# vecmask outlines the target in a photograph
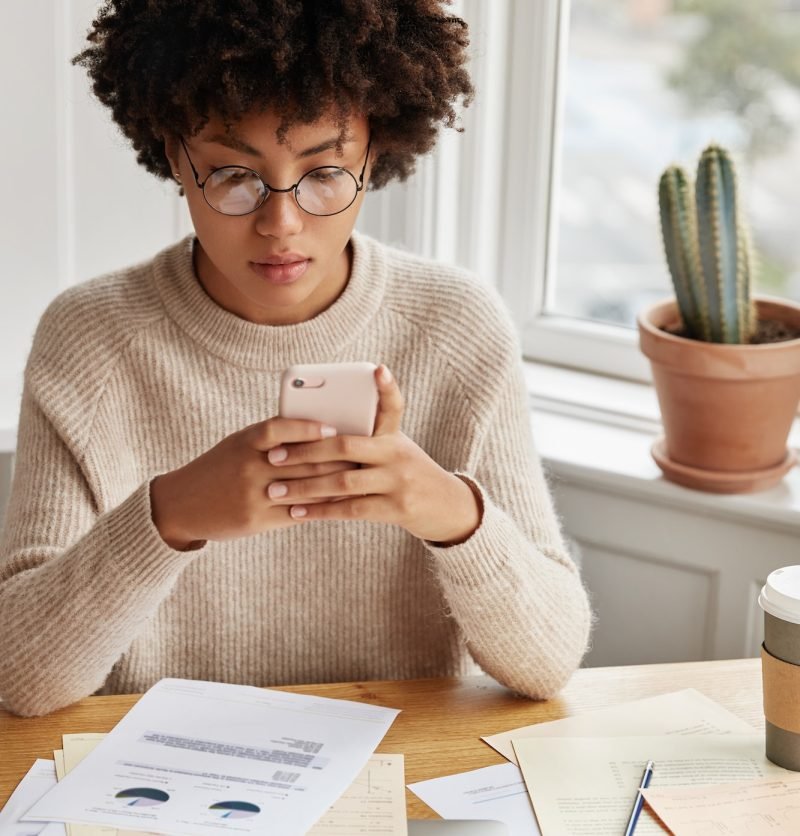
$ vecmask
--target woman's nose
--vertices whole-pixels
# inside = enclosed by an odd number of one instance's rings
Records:
[[[294,190],[286,192],[270,192],[262,206],[255,212],[256,220],[256,229],[261,235],[283,237],[300,232],[303,227],[303,211],[298,205],[295,198]]]

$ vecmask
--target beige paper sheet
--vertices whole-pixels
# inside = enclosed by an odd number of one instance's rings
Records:
[[[68,774],[86,755],[88,755],[95,747],[105,736],[105,734],[99,733],[81,733],[79,734],[64,734],[62,737],[65,769]]]
[[[696,788],[648,789],[643,792],[647,801],[671,830],[680,836],[706,836],[710,833],[722,836],[776,836],[781,833],[800,834],[800,775],[793,773],[794,777],[783,779],[769,779]]]
[[[724,783],[765,778],[783,779],[795,775],[768,762],[764,754],[764,736],[758,733],[716,735],[669,735],[630,737],[524,738],[513,742],[543,836],[618,836],[623,833],[636,795],[644,766],[648,759],[656,762],[651,784],[654,789],[668,786]],[[644,807],[636,829],[636,836],[662,834],[665,830],[653,813]]]
[[[358,777],[328,811],[308,832],[308,836],[323,836],[339,834],[345,836],[362,833],[376,834],[382,836],[407,836],[407,822],[405,798],[404,755],[373,755]]]
[[[685,689],[559,720],[523,727],[481,738],[514,764],[518,763],[511,743],[512,739],[549,737],[629,736],[666,734],[685,735],[753,732],[751,726],[703,694],[693,689]]]
[[[368,833],[383,836],[407,836],[407,822],[405,800],[404,755],[373,755],[354,782],[308,833],[312,836],[350,836],[357,833]],[[67,773],[103,739],[105,734],[63,734],[63,758]],[[69,836],[155,836],[137,831],[119,831],[114,829],[76,825],[66,825]]]
[[[64,762],[64,756],[63,749],[53,751],[56,775],[58,781],[62,780],[66,772]]]

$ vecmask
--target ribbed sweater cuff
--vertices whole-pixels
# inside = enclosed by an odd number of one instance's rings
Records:
[[[185,552],[173,550],[162,538],[152,519],[150,493],[150,479],[141,485],[117,507],[104,516],[103,521],[113,563],[121,574],[135,580],[137,585],[158,587],[168,582],[203,550]]]
[[[449,582],[472,587],[476,587],[494,579],[509,562],[509,555],[515,553],[514,534],[509,528],[509,520],[506,514],[493,503],[482,486],[472,477],[459,472],[458,476],[468,482],[477,491],[483,506],[482,518],[478,527],[468,539],[460,544],[441,547],[426,541],[426,546],[435,559],[440,572]]]

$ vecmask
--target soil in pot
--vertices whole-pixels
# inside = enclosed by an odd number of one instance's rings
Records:
[[[800,329],[778,320],[767,319],[758,321],[756,332],[748,344],[752,345],[774,343],[800,338]],[[683,325],[677,328],[664,327],[661,330],[672,335],[684,338],[689,338]]]

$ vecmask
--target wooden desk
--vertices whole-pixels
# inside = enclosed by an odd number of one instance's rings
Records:
[[[584,669],[578,670],[559,698],[539,703],[516,697],[487,677],[351,683],[288,687],[279,689],[336,698],[358,700],[403,710],[376,751],[404,754],[407,783],[504,762],[502,757],[478,738],[482,735],[573,715],[627,701],[689,687],[698,689],[759,729],[763,728],[760,659]],[[61,734],[72,732],[108,732],[137,700],[136,696],[91,697],[43,718],[19,718],[0,710],[0,806],[38,756],[52,759],[52,750],[61,747]],[[407,790],[407,811],[412,818],[434,818],[432,811]]]

